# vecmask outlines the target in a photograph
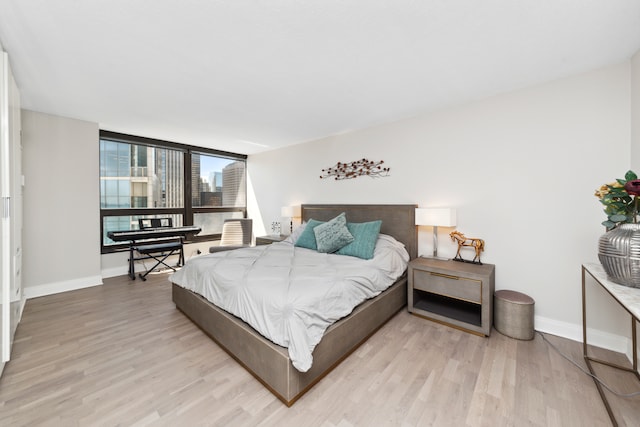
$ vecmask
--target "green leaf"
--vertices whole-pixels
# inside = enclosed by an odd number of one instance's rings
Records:
[[[616,179],[616,181],[620,184],[624,186],[625,183],[626,185],[626,180],[620,179]]]
[[[604,226],[608,229],[610,229],[616,226],[616,223],[615,223],[611,221],[607,220],[608,221],[603,221],[602,224]]]
[[[613,213],[617,213],[626,214],[629,209],[627,204],[625,204],[617,202],[613,202],[606,205]]]
[[[626,193],[618,193],[616,194],[612,194],[611,196],[611,200],[619,202],[628,203],[630,202],[631,200],[630,196]]]
[[[617,214],[609,216],[609,220],[613,222],[620,222],[625,221],[627,220],[627,216],[622,214]]]
[[[625,174],[625,178],[628,182],[629,181],[633,180],[638,179],[636,174],[632,171],[630,170]]]
[[[616,187],[612,187],[607,195],[609,195],[612,197],[626,197],[629,195],[628,194],[624,188]]]

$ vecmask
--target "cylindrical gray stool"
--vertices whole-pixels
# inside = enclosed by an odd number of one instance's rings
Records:
[[[496,330],[504,335],[521,340],[530,340],[534,338],[534,307],[535,301],[529,296],[519,292],[510,290],[497,290],[494,295],[494,326]]]

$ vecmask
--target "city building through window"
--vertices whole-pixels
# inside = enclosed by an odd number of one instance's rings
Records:
[[[228,218],[246,218],[246,156],[164,141],[104,131],[100,131],[100,201],[101,223],[101,248],[103,253],[116,251],[128,247],[120,242],[114,242],[106,236],[109,231],[138,230],[138,220],[142,218],[172,218],[174,226],[191,225],[199,226],[203,229],[193,240],[212,240],[220,237],[224,220]]]

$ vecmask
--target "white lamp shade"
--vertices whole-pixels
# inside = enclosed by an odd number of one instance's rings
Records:
[[[301,215],[301,207],[299,206],[286,206],[281,208],[281,215],[282,217],[291,218],[299,218]]]
[[[416,208],[415,213],[415,224],[417,225],[436,226],[451,227],[456,225],[456,209],[450,208]]]

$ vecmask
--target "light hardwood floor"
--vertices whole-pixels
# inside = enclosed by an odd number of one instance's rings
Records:
[[[290,408],[286,407],[185,317],[173,304],[167,274],[150,275],[148,282],[130,281],[127,276],[105,280],[102,286],[28,300],[17,334],[11,359],[0,381],[0,426],[87,426],[91,425],[234,426],[588,426],[611,425],[592,380],[558,355],[538,336],[532,341],[516,341],[493,331],[490,338],[481,338],[401,312]],[[610,398],[622,425],[639,425],[640,399]],[[639,386],[626,375],[618,375],[603,367],[601,374],[617,388],[629,393]],[[550,335],[549,339],[582,365],[581,344]],[[602,351],[598,355],[620,362],[624,356]]]

